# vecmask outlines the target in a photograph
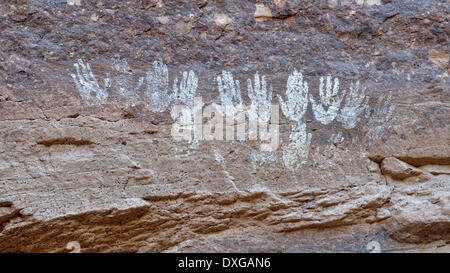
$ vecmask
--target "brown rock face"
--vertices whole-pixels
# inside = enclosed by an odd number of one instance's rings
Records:
[[[390,157],[384,159],[381,164],[381,168],[382,174],[389,176],[394,179],[401,180],[403,180],[407,178],[414,177],[424,174],[424,172],[423,171],[395,158]]]
[[[450,252],[450,117],[448,0],[353,1],[282,1],[158,1],[6,1],[0,7],[0,219],[0,252],[69,252],[74,249],[83,252],[262,252],[387,252],[408,251]]]

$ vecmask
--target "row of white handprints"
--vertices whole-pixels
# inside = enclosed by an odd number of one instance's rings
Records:
[[[289,169],[296,169],[307,161],[311,140],[311,133],[307,133],[306,124],[302,120],[310,102],[315,119],[326,126],[335,120],[341,123],[343,128],[350,129],[355,127],[363,116],[376,118],[368,133],[371,138],[378,138],[382,133],[384,124],[392,115],[393,107],[384,105],[375,109],[375,113],[368,111],[368,98],[365,94],[366,88],[357,81],[350,84],[348,90],[340,90],[339,79],[330,76],[319,78],[319,100],[310,94],[308,84],[301,73],[296,70],[289,75],[286,86],[286,99],[278,95],[278,99],[282,112],[286,118],[292,121],[289,143],[283,147],[283,162]],[[168,67],[161,61],[154,61],[152,69],[146,72],[145,77],[135,78],[126,60],[122,59],[115,59],[112,68],[112,76],[109,72],[101,85],[98,81],[91,70],[89,63],[84,63],[81,59],[75,64],[76,74],[71,74],[82,99],[92,104],[102,104],[107,102],[110,89],[114,91],[121,97],[127,98],[127,105],[134,105],[141,101],[140,92],[144,95],[144,103],[155,112],[163,112],[171,105],[186,105],[194,116],[194,100],[198,86],[198,78],[192,70],[183,72],[181,80],[174,78],[171,92],[170,89]],[[216,77],[221,105],[212,104],[225,115],[235,117],[238,110],[246,109],[243,103],[239,81],[233,78],[232,72],[223,71],[221,75]],[[265,77],[255,73],[253,80],[247,79],[247,89],[252,109],[262,109],[257,117],[258,121],[269,123],[271,116],[273,87],[267,84]],[[385,101],[379,97],[379,102],[385,104],[390,99],[390,95]],[[277,134],[270,136],[278,138],[278,130],[272,130]],[[278,148],[278,144],[272,146],[272,150]],[[172,114],[172,118],[176,119],[177,115]],[[193,122],[192,118],[184,122]]]

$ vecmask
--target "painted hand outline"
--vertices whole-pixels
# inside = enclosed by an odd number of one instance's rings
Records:
[[[189,108],[193,109],[193,101],[197,91],[198,85],[198,79],[194,72],[191,70],[188,72],[184,70],[183,75],[178,87],[178,78],[174,78],[173,89],[173,97],[174,99],[186,104]]]
[[[169,95],[169,78],[167,66],[161,61],[154,61],[152,70],[147,71],[146,76],[146,84],[145,97],[149,100],[149,104],[153,111],[158,112],[162,112],[166,110],[170,103],[173,98],[173,95]]]
[[[322,76],[320,79],[319,93],[320,95],[320,103],[316,103],[313,97],[310,95],[310,99],[315,118],[323,124],[326,125],[333,121],[336,117],[338,113],[340,105],[345,95],[345,91],[344,90],[340,96],[338,96],[339,90],[339,82],[338,78],[334,78],[334,84],[332,84],[332,80],[331,76],[327,76],[326,90],[324,90],[324,80]],[[324,106],[328,108],[325,110]]]
[[[260,77],[257,72],[254,76],[254,85],[253,87],[251,79],[247,79],[248,89],[248,95],[251,101],[252,112],[250,111],[251,115],[250,119],[256,119],[255,114],[258,116],[259,120],[263,122],[267,122],[270,120],[271,110],[272,97],[273,89],[271,84],[268,92],[267,84],[264,76]]]
[[[248,133],[245,139],[256,140],[259,132],[260,141],[268,141],[268,143],[264,143],[260,145],[260,150],[263,152],[271,152],[277,149],[279,144],[279,126],[278,128],[279,114],[278,105],[275,105],[273,109],[272,100],[273,88],[271,84],[269,87],[264,76],[260,77],[258,73],[255,73],[253,84],[251,79],[247,79],[248,95],[251,102],[250,108],[246,110],[249,120]]]
[[[218,76],[217,79],[218,87],[222,105],[221,104],[222,113],[230,116],[234,116],[237,111],[237,108],[242,107],[242,99],[240,87],[240,83],[238,80],[234,80],[231,72],[222,71],[222,76]],[[236,100],[237,102],[235,106]]]
[[[308,103],[308,85],[306,81],[303,81],[303,77],[302,73],[295,70],[288,78],[286,89],[286,96],[288,97],[288,101],[284,102],[281,96],[278,96],[283,114],[291,120],[296,122],[300,122],[305,113],[307,109]]]
[[[132,71],[126,60],[122,59],[115,58],[114,62],[112,67],[114,72],[114,76],[112,78],[112,86],[117,92],[121,97],[125,98],[127,102],[127,107],[130,101],[132,105],[138,102],[139,98],[139,89],[142,87],[144,79],[143,77],[139,77],[137,84],[133,87],[135,79],[131,72]]]
[[[337,118],[337,121],[341,122],[345,129],[351,129],[355,127],[360,120],[360,115],[365,112],[367,107],[369,98],[365,96],[365,92],[366,88],[365,86],[360,86],[359,80],[355,83],[351,84],[349,93],[347,93],[344,106],[341,110]]]
[[[80,58],[77,63],[73,63],[76,69],[76,75],[71,73],[71,77],[72,77],[79,92],[81,97],[85,100],[89,102],[93,102],[102,103],[106,102],[108,95],[107,90],[110,86],[109,73],[104,80],[104,84],[101,88],[96,78],[93,74],[89,63],[84,63]],[[93,92],[96,96],[91,96]]]

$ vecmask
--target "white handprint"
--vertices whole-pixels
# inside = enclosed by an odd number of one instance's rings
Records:
[[[268,90],[266,81],[263,75],[260,80],[260,75],[256,73],[254,76],[254,85],[252,85],[251,79],[247,79],[248,87],[248,95],[251,101],[251,106],[254,111],[250,111],[250,119],[255,119],[258,115],[259,120],[263,122],[268,122],[270,119],[271,109],[272,95],[273,89],[271,85]],[[259,116],[256,112],[256,110],[259,110]]]
[[[260,147],[261,151],[266,152],[272,152],[278,148],[279,144],[279,111],[276,105],[272,110],[272,97],[273,89],[271,85],[268,87],[264,76],[260,77],[257,72],[254,76],[254,80],[253,85],[251,79],[247,79],[248,87],[248,95],[251,102],[250,109],[247,111],[249,119],[248,134],[245,138],[252,140],[256,140],[258,135],[257,132],[259,131],[260,140],[265,141],[269,141],[269,143],[263,143]]]
[[[273,89],[271,85],[268,89],[267,83],[264,76],[260,77],[257,72],[254,76],[254,82],[250,79],[247,80],[248,88],[248,96],[250,99],[251,103],[250,107],[247,112],[249,120],[249,129],[247,138],[253,140],[257,140],[257,133],[259,127],[260,136],[260,140],[268,140],[269,136],[269,129],[268,127],[271,116],[272,99],[272,95]]]
[[[345,104],[341,110],[337,120],[342,123],[345,129],[351,129],[356,126],[360,119],[360,115],[366,110],[368,102],[368,97],[365,96],[365,92],[366,88],[360,84],[358,80],[355,85],[353,82],[350,87],[350,90],[346,97]]]
[[[222,76],[218,76],[217,79],[218,87],[221,100],[221,105],[222,113],[230,116],[234,116],[238,108],[242,106],[242,99],[240,87],[240,84],[238,80],[234,80],[231,72],[223,71]]]
[[[222,75],[217,77],[218,89],[221,100],[221,104],[220,106],[214,103],[211,105],[219,112],[225,117],[226,125],[226,140],[235,140],[234,132],[235,122],[237,122],[236,130],[237,138],[240,142],[246,140],[247,136],[245,130],[245,114],[244,107],[242,103],[242,99],[239,80],[233,80],[232,72],[222,71]]]
[[[302,73],[295,70],[288,78],[286,90],[286,96],[288,97],[288,101],[285,103],[280,95],[278,96],[281,106],[282,111],[285,116],[291,120],[296,122],[300,122],[307,109],[308,101],[308,85],[306,81],[304,83]]]
[[[128,64],[126,60],[118,58],[114,59],[113,67],[112,86],[117,92],[120,96],[125,98],[127,102],[127,107],[130,101],[132,105],[138,102],[139,98],[139,90],[142,86],[144,79],[143,77],[139,77],[138,81],[136,85],[134,84],[135,78],[131,72],[132,71]]]
[[[310,96],[310,99],[315,118],[323,124],[325,125],[328,124],[334,120],[338,113],[340,105],[342,101],[345,94],[345,90],[340,96],[338,96],[339,90],[339,81],[336,77],[332,88],[332,79],[330,75],[327,78],[326,90],[324,90],[324,80],[322,76],[320,79],[320,84],[319,88],[320,98],[320,103],[317,104],[312,96]],[[326,111],[324,107],[328,108]]]
[[[308,157],[312,134],[306,132],[306,124],[302,123],[301,121],[307,109],[308,101],[308,84],[304,82],[302,72],[294,71],[288,78],[286,90],[286,94],[289,99],[285,102],[280,95],[279,98],[282,111],[287,118],[295,122],[295,124],[291,126],[291,132],[289,138],[289,144],[283,148],[283,161],[286,167],[292,170],[296,169],[306,162]]]
[[[174,78],[173,91],[173,97],[178,101],[183,103],[192,109],[193,107],[193,101],[197,90],[198,84],[198,79],[194,72],[192,70],[188,72],[186,71],[183,72],[183,77],[178,88],[178,78]]]
[[[72,77],[79,92],[81,97],[85,100],[89,102],[104,103],[108,97],[107,89],[110,87],[109,73],[104,80],[104,84],[101,88],[97,80],[93,74],[91,69],[89,63],[84,63],[80,58],[77,63],[74,64],[77,74],[71,74]]]
[[[146,74],[147,85],[145,93],[146,97],[149,101],[149,104],[153,111],[157,112],[161,112],[165,111],[173,99],[173,95],[169,95],[169,79],[167,66],[161,61],[153,61],[153,70],[149,70]]]
[[[184,105],[177,104],[172,108],[171,115],[172,119],[176,121],[174,124],[174,130],[176,131],[183,127],[186,136],[184,140],[192,141],[191,132],[197,128],[194,126],[195,120],[195,113],[202,113],[203,102],[194,102],[194,100],[198,85],[198,79],[192,70],[188,72],[183,72],[183,77],[178,87],[178,78],[174,79],[173,87],[173,91],[172,95],[173,99],[184,104]],[[193,144],[195,147],[197,144],[197,139],[194,139]]]

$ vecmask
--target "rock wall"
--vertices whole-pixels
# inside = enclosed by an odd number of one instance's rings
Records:
[[[0,0],[0,252],[177,252],[181,251],[258,252],[359,252],[450,251],[450,175],[449,4],[443,0],[337,0],[321,1],[299,0],[218,1],[142,0],[125,1],[55,0]]]

